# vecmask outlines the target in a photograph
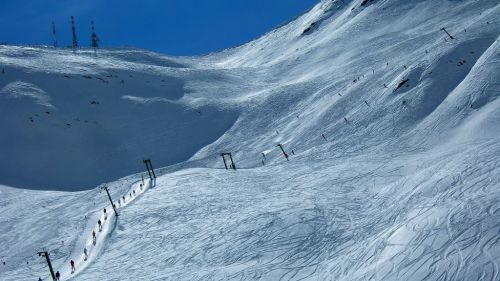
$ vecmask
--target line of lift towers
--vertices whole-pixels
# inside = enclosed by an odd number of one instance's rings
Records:
[[[221,153],[220,155],[223,161],[225,169],[231,169],[236,170],[236,166],[233,160],[232,153],[226,152],[225,153]],[[279,147],[283,155],[288,162],[289,160],[289,156],[286,152],[282,144],[280,143],[276,146]],[[263,157],[262,162],[263,166],[265,163],[266,157],[265,153],[262,153],[262,157]],[[293,151],[292,149],[292,153],[294,153]],[[228,164],[229,162],[229,166]]]
[[[57,281],[56,275],[53,268],[50,258],[50,255],[48,251],[41,251],[37,253],[39,257],[44,257],[47,263],[47,265],[53,281]],[[156,175],[150,159],[144,159],[143,162],[145,164],[146,168],[147,171],[152,184],[155,185],[156,177]],[[106,193],[111,205],[112,206],[116,216],[118,217],[119,215],[117,211],[116,207],[108,190],[108,188],[106,184],[104,184],[101,188],[102,191],[103,189]]]
[[[219,155],[222,157],[225,169],[231,169],[236,170],[236,166],[232,157],[232,153],[228,152],[224,152]],[[154,187],[156,179],[156,175],[152,163],[150,159],[144,159],[143,162],[146,167],[147,172],[151,182]],[[51,276],[53,281],[57,281],[51,262],[48,251],[43,251],[36,253],[41,257],[45,257]],[[109,199],[110,203],[114,210],[116,216],[119,216],[118,211],[117,213],[116,207],[109,192],[106,184],[104,184],[100,189],[106,191],[107,197]],[[278,144],[277,147],[279,147],[283,155],[288,162],[289,157],[285,150],[282,144]],[[265,156],[262,152],[263,159],[264,157],[263,163],[264,165]]]

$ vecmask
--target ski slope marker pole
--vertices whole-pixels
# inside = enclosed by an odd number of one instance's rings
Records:
[[[450,38],[450,39],[454,39],[454,38],[444,27],[440,29],[445,32]]]
[[[288,155],[285,151],[282,145],[283,144],[280,144],[276,145],[280,148],[283,154],[287,161],[289,161],[288,156]]]

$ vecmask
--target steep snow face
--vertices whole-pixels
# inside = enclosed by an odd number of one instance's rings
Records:
[[[499,222],[500,179],[499,146],[500,3],[496,0],[470,1],[335,0],[322,2],[301,17],[244,46],[199,58],[170,58],[138,50],[77,51],[0,46],[0,62],[6,73],[0,74],[1,122],[1,149],[7,160],[0,170],[2,182],[40,188],[68,184],[70,189],[141,170],[141,157],[150,157],[157,166],[176,164],[159,170],[156,184],[141,186],[140,174],[109,183],[113,200],[122,199],[118,219],[111,215],[87,262],[81,257],[103,208],[111,209],[104,194],[96,190],[69,193],[22,190],[1,186],[0,246],[6,250],[0,272],[5,280],[31,279],[48,275],[44,263],[33,253],[43,248],[50,251],[56,269],[62,271],[64,279],[83,280],[499,280],[498,267],[500,261]],[[219,153],[231,151],[238,171],[225,171]],[[96,122],[97,129],[71,123],[70,129],[61,121],[84,117]],[[73,155],[59,149],[73,143],[83,146]],[[70,274],[68,261],[77,260],[77,273]],[[288,157],[288,162],[277,145],[281,144]]]
[[[233,98],[235,104],[247,103],[251,110],[245,110],[239,120],[239,127],[234,127],[217,142],[203,149],[195,157],[208,157],[223,148],[237,152],[248,168],[260,165],[261,152],[272,154],[271,159],[280,159],[279,150],[271,145],[280,142],[296,152],[310,155],[310,150],[318,150],[320,156],[326,151],[360,151],[382,145],[391,150],[396,145],[414,145],[425,149],[453,137],[471,140],[481,136],[467,133],[456,135],[454,130],[465,125],[480,114],[477,105],[488,101],[492,111],[497,111],[498,82],[484,80],[482,73],[488,76],[499,71],[498,56],[499,51],[498,38],[500,31],[498,23],[499,2],[493,1],[372,1],[363,6],[361,1],[325,1],[297,20],[237,49],[216,54],[216,65],[222,68],[231,68],[234,73],[240,70],[247,81],[258,81],[243,94]],[[497,137],[500,131],[493,123],[497,116],[488,114],[490,127],[479,130],[492,132],[488,136]],[[303,31],[316,22],[315,26],[304,34]],[[266,132],[254,138],[254,131]],[[325,144],[322,133],[331,141]],[[453,40],[445,32],[451,32]],[[490,89],[482,93],[484,86]]]

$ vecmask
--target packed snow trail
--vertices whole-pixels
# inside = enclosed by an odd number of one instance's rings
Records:
[[[100,212],[93,215],[89,221],[90,227],[85,228],[83,235],[77,242],[75,247],[71,253],[71,255],[66,258],[67,261],[61,269],[54,269],[59,271],[61,275],[61,281],[73,278],[90,266],[98,257],[102,252],[106,244],[106,240],[113,232],[118,224],[119,216],[117,217],[111,205],[103,207],[103,208]],[[119,198],[120,203],[115,199],[112,201],[114,202],[119,215],[120,215],[119,210],[123,209],[140,197],[145,192],[154,185],[155,180],[146,179],[143,185],[142,180],[132,184],[128,192]],[[72,259],[75,263],[75,270],[73,273],[69,264]],[[102,228],[100,229],[97,223],[99,219],[102,223]],[[86,247],[88,256],[85,259],[84,251]],[[93,230],[96,234],[96,240],[93,239]],[[107,215],[105,215],[103,211],[105,207],[107,211]]]

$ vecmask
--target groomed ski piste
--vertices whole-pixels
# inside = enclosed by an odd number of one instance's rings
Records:
[[[119,211],[132,203],[143,194],[146,190],[154,185],[155,180],[146,179],[148,180],[137,182],[132,184],[130,190],[119,198],[114,203],[118,213],[118,217],[115,213],[111,204],[105,207],[107,210],[105,215],[104,210],[91,215],[87,227],[83,228],[82,236],[78,238],[73,251],[71,253],[67,258],[66,264],[70,265],[72,259],[75,263],[75,270],[73,271],[70,266],[64,266],[59,270],[55,269],[55,271],[59,271],[61,275],[60,280],[69,280],[71,276],[76,275],[80,272],[84,271],[100,254],[106,242],[106,238],[114,231],[118,223]],[[102,224],[100,228],[97,222],[100,220]],[[93,232],[96,232],[96,238],[93,237]],[[87,254],[86,256],[83,249],[87,249]],[[85,235],[86,231],[89,235]]]
[[[323,1],[302,16],[245,45],[200,57],[168,57],[143,50],[127,49],[72,50],[44,47],[0,46],[0,184],[0,280],[50,280],[46,261],[35,253],[48,250],[55,270],[60,271],[64,280],[500,280],[500,14],[500,3],[496,0],[341,0]],[[139,190],[144,171],[143,159],[150,159],[156,169],[156,183]],[[105,181],[115,203],[126,195],[126,203],[117,204],[119,216],[115,217],[106,194],[100,189]],[[91,235],[105,207],[109,214],[94,246]],[[219,153],[232,153],[237,170],[226,170]],[[87,261],[82,260],[85,244],[90,252]],[[76,272],[71,275],[70,260],[76,261]],[[281,144],[290,159],[286,159],[277,144]]]

